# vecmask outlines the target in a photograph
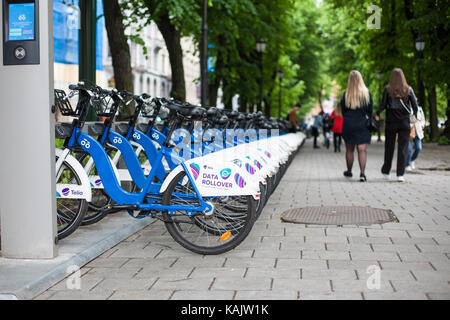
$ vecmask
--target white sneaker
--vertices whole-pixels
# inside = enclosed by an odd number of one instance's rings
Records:
[[[384,174],[383,172],[383,178],[386,180],[390,180],[390,174]]]
[[[407,166],[405,169],[407,172],[412,172],[413,170],[413,169],[412,165]]]
[[[402,176],[398,176],[397,179],[398,182],[405,182],[405,178]]]
[[[415,162],[416,161],[412,161],[411,163],[411,167],[413,170],[416,169]]]

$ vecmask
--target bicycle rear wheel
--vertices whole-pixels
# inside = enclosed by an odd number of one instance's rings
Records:
[[[72,234],[80,225],[84,217],[88,207],[87,201],[84,199],[79,199],[57,198],[57,217],[58,239],[60,240]],[[60,170],[61,173],[56,183],[81,185],[81,180],[75,170],[68,163],[64,161]]]
[[[238,210],[234,211],[229,209],[225,203],[221,203],[220,198],[205,199],[212,204],[214,208],[213,212],[208,214],[200,213],[196,213],[191,216],[186,215],[185,211],[177,211],[173,214],[169,214],[167,210],[163,212],[163,217],[167,229],[175,241],[187,249],[200,254],[209,255],[220,254],[231,250],[241,243],[247,236],[251,230],[255,219],[255,200],[250,196],[245,197],[246,200],[244,204],[240,195],[238,198],[240,205]],[[183,186],[181,183],[186,176],[186,172],[180,172],[169,185],[162,198],[162,204],[167,205],[182,204],[188,206],[199,206],[199,202],[188,180]],[[186,199],[186,195],[190,195],[190,199]],[[241,210],[244,206],[247,210]],[[234,196],[231,200],[236,200]]]

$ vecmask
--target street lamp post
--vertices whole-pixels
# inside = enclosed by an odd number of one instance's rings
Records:
[[[279,120],[281,118],[282,100],[282,81],[284,74],[282,70],[281,69],[277,72],[277,76],[279,79],[279,105],[278,116]]]
[[[420,67],[421,61],[423,57],[423,52],[425,45],[425,41],[421,38],[420,34],[417,39],[415,41],[415,47],[418,53],[419,62],[418,63],[418,83],[417,87],[418,91],[418,95],[419,105],[420,103],[423,107],[425,102],[424,100],[425,98],[423,84],[421,78]]]
[[[257,41],[256,45],[256,49],[259,55],[260,72],[259,87],[259,94],[258,111],[262,111],[263,91],[263,59],[262,61],[263,54],[266,48],[266,41],[262,38],[261,38]]]

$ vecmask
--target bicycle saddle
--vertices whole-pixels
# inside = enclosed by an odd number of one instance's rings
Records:
[[[210,119],[214,119],[219,113],[219,112],[218,108],[214,107],[209,107],[211,108],[207,109],[206,114],[207,118]]]
[[[222,115],[221,117],[215,119],[214,122],[215,124],[222,125],[226,124],[228,120],[228,117],[226,115]]]

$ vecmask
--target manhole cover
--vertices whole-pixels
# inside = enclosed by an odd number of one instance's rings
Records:
[[[379,209],[369,207],[347,206],[336,206],[334,207],[311,207],[297,208],[285,211],[281,216],[281,221],[286,222],[301,224],[336,225],[363,225],[380,224],[390,222],[399,222],[392,210]]]

